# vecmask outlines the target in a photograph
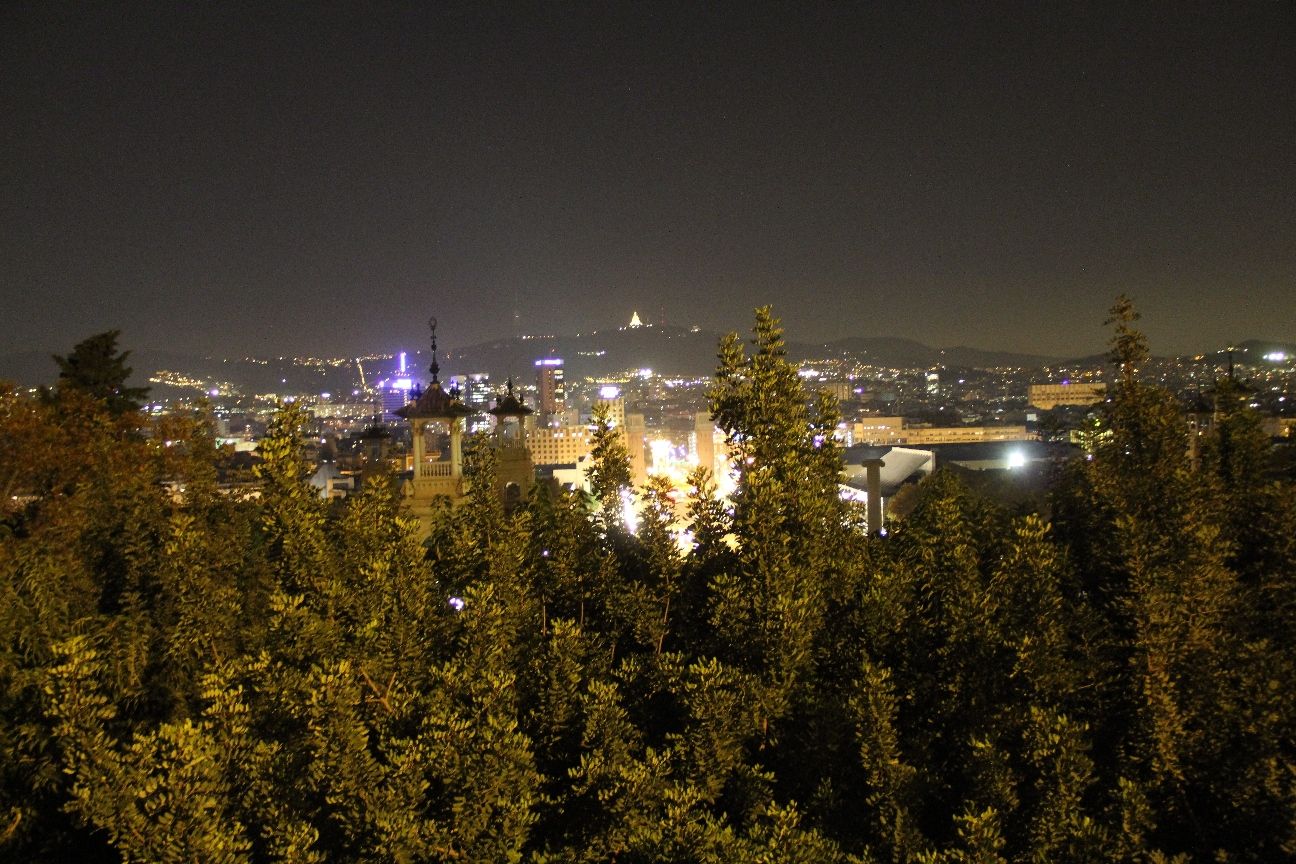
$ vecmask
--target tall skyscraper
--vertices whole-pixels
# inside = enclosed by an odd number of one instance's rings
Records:
[[[465,420],[467,431],[474,432],[488,431],[494,426],[487,412],[491,406],[492,396],[489,373],[470,373],[462,378],[463,403],[474,413]]]
[[[485,372],[481,373],[471,373],[465,376],[463,386],[464,391],[463,398],[464,403],[476,411],[484,411],[489,409],[492,395],[489,374]]]
[[[397,379],[381,389],[381,395],[382,415],[384,422],[394,422],[398,419],[396,412],[405,406],[410,400],[411,387],[409,379]]]
[[[565,408],[566,396],[563,363],[563,359],[550,357],[536,360],[535,365],[537,369],[537,401],[542,423],[548,425],[554,416],[560,414]]]

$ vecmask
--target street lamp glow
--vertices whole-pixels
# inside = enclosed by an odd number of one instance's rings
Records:
[[[637,515],[634,508],[634,497],[632,491],[628,488],[623,488],[620,493],[621,505],[621,514],[626,528],[629,533],[633,534],[637,532],[638,522]]]

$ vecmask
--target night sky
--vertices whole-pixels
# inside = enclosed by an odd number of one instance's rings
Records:
[[[86,335],[117,326],[126,346],[228,354],[342,354],[421,346],[432,313],[449,347],[521,332],[574,332],[623,324],[630,315],[711,329],[747,329],[752,306],[772,301],[796,340],[875,335],[1060,355],[1102,351],[1104,310],[1120,290],[1135,297],[1156,353],[1208,348],[1247,338],[1296,339],[1296,4],[837,3],[833,4],[506,4],[50,3],[0,3],[0,351],[64,350]]]

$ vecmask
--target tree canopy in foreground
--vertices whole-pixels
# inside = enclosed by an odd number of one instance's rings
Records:
[[[426,547],[384,483],[331,509],[311,492],[298,444],[299,412],[285,407],[262,444],[261,496],[238,500],[217,491],[214,445],[202,422],[168,417],[153,436],[130,433],[146,420],[75,386],[42,400],[0,390],[0,857],[6,860],[207,862],[420,861],[829,862],[1280,861],[1296,858],[1296,590],[1296,510],[1291,487],[1264,481],[1265,442],[1248,414],[1226,407],[1197,470],[1186,460],[1186,432],[1173,399],[1134,374],[1143,344],[1129,306],[1112,309],[1122,373],[1092,460],[1075,462],[1058,484],[1047,515],[1011,515],[939,473],[924,484],[916,509],[885,538],[873,538],[836,492],[840,461],[832,400],[809,396],[784,356],[779,322],[761,308],[750,344],[725,339],[710,397],[740,477],[731,502],[715,501],[713,479],[698,471],[687,507],[691,548],[678,547],[669,488],[644,488],[632,533],[623,515],[624,451],[602,434],[595,496],[541,493],[509,513],[488,492],[443,515]],[[473,489],[492,490],[490,450],[471,449]]]

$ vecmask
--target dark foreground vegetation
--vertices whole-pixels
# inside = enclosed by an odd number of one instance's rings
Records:
[[[384,483],[332,510],[308,489],[296,439],[300,415],[284,409],[263,446],[260,498],[236,501],[215,487],[217,452],[200,422],[164,418],[146,435],[119,388],[82,386],[72,376],[44,399],[0,393],[0,859],[17,861],[264,862],[358,861],[883,862],[1278,861],[1296,859],[1296,508],[1291,487],[1263,480],[1268,445],[1222,384],[1219,423],[1196,468],[1186,457],[1185,427],[1174,399],[1133,374],[1145,350],[1126,303],[1114,308],[1114,354],[1125,370],[1092,460],[1078,460],[1057,485],[1046,516],[1007,514],[939,473],[927,482],[913,512],[884,539],[871,538],[838,493],[833,403],[808,399],[783,357],[778,324],[762,309],[748,354],[736,337],[723,343],[711,400],[743,474],[731,509],[711,499],[705,476],[688,506],[693,548],[681,555],[670,532],[667,489],[649,485],[634,533],[620,519],[626,459],[611,435],[601,436],[595,497],[541,494],[511,514],[482,494],[443,518],[426,548]],[[472,460],[476,489],[489,489],[490,452],[479,447]]]

